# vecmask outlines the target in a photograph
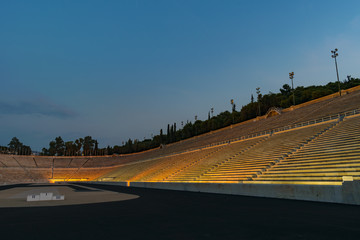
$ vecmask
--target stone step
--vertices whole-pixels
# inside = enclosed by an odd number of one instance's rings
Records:
[[[314,172],[312,173],[321,172],[349,172],[360,171],[360,168],[325,168],[327,169],[321,168],[317,168],[319,169],[300,169],[282,170],[284,169],[280,170],[271,169],[265,172],[266,174],[270,174],[272,173],[276,174],[283,173],[292,173],[307,172],[309,173]]]
[[[342,185],[342,181],[243,181],[244,184],[293,184],[310,185]]]
[[[303,166],[299,167],[293,166],[295,167],[287,166],[275,166],[275,167],[271,169],[271,171],[286,170],[307,169],[316,169],[321,168],[319,169],[336,168],[347,168],[360,167],[360,163],[346,163],[342,164],[333,164],[325,165],[307,166]]]
[[[342,160],[338,160],[338,158],[330,159],[332,158],[327,158],[315,160],[299,161],[294,160],[293,162],[283,162],[279,163],[276,167],[281,166],[287,166],[291,167],[300,166],[319,165],[339,164],[354,163],[360,163],[360,159],[358,157],[354,158],[356,157],[350,158],[350,157],[346,159],[344,158],[339,158]]]
[[[285,176],[289,177],[306,176],[360,176],[360,172],[329,172],[313,173],[315,172],[308,173],[305,172],[301,173],[288,173],[276,174],[268,173],[270,174],[265,173],[265,174],[258,176],[261,177],[268,177],[266,176],[273,177],[280,177]]]
[[[357,140],[356,140],[349,142],[351,141],[343,142],[339,141],[335,143],[327,142],[322,143],[318,142],[314,142],[310,144],[303,148],[310,151],[311,150],[315,151],[321,149],[323,150],[329,148],[327,147],[332,146],[332,148],[339,149],[350,147],[355,147],[359,146],[359,141]]]
[[[322,152],[312,153],[300,154],[297,153],[291,156],[286,158],[286,161],[294,159],[305,159],[309,158],[313,159],[322,157],[323,156],[340,156],[355,155],[359,156],[360,152],[360,150],[355,150],[354,148],[355,151],[348,150],[344,151]]]
[[[342,176],[329,177],[327,176],[320,177],[304,176],[301,176],[297,177],[258,177],[252,180],[257,181],[342,181]]]
[[[247,175],[251,176],[261,173],[259,172],[222,172],[220,173],[210,173],[204,174],[200,177],[205,176],[225,176],[242,175]]]
[[[250,178],[254,177],[254,175],[248,174],[241,174],[237,175],[226,175],[210,176],[202,176],[198,178],[200,179],[225,179],[242,178]]]
[[[259,164],[255,163],[251,164],[240,164],[242,163],[234,164],[229,164],[231,163],[224,165],[217,168],[218,169],[245,169],[260,168],[273,166],[269,163]]]

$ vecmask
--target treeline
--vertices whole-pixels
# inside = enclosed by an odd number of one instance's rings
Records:
[[[30,146],[24,145],[17,137],[13,137],[7,146],[0,146],[0,153],[5,154],[26,155],[31,155],[32,153]]]
[[[40,155],[51,156],[87,156],[100,155],[104,155],[108,154],[106,148],[101,148],[103,149],[98,148],[98,141],[92,138],[91,136],[87,136],[83,138],[76,139],[75,141],[70,141],[64,142],[64,140],[59,136],[49,143],[49,148],[43,148]]]
[[[182,121],[182,128],[177,130],[176,123],[167,126],[167,133],[163,134],[162,128],[159,135],[155,135],[152,139],[146,139],[142,141],[129,139],[126,143],[121,146],[107,147],[107,154],[122,154],[138,152],[154,148],[189,138],[215,130],[228,126],[232,124],[239,123],[265,114],[272,107],[288,108],[293,105],[293,92],[295,97],[295,104],[299,104],[325,96],[339,91],[339,82],[329,82],[328,84],[321,86],[311,86],[305,87],[301,86],[295,87],[294,92],[288,84],[284,84],[279,90],[279,93],[270,93],[262,95],[260,87],[256,89],[256,101],[253,95],[250,96],[250,102],[247,104],[241,107],[240,111],[236,111],[236,105],[233,100],[230,100],[232,112],[225,111],[215,116],[210,116],[214,113],[212,108],[208,113],[208,119],[203,121],[201,120],[197,120],[197,115],[194,122],[188,121],[184,124]],[[349,78],[340,83],[340,89],[345,90],[360,85],[360,79],[347,77]]]

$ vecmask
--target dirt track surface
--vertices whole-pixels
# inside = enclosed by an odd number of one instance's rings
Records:
[[[108,202],[115,201],[121,201],[134,199],[138,197],[137,195],[128,194],[96,189],[88,187],[83,187],[73,184],[33,184],[25,186],[14,187],[0,191],[0,208],[7,207],[33,207],[56,206],[74,205],[96,203]],[[38,195],[41,193],[46,193],[50,192],[56,195],[64,195],[66,200],[53,201],[41,201],[27,202],[26,199],[28,195]]]
[[[131,188],[113,186],[87,185],[96,188],[141,196],[133,200],[92,204],[50,207],[14,208],[0,208],[0,228],[1,239],[38,239],[42,238],[55,239],[287,239],[357,239],[360,235],[360,206],[262,198],[188,192]],[[6,188],[0,186],[0,190]]]

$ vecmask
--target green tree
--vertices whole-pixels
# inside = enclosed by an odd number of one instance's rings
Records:
[[[82,138],[77,139],[75,141],[75,145],[76,155],[80,156],[81,155],[81,151],[84,141],[84,139]]]
[[[89,156],[87,155],[92,155],[93,153],[94,148],[95,144],[95,141],[97,141],[91,138],[93,137],[89,136],[85,136],[87,137],[84,137],[83,146],[83,151],[84,155]]]
[[[281,94],[285,96],[289,96],[291,93],[291,88],[288,84],[284,84],[282,88],[280,90]]]
[[[76,146],[73,141],[69,141],[65,142],[65,155],[69,156],[73,156],[76,155]]]
[[[167,127],[167,136],[166,134],[167,139],[167,143],[170,143],[170,139],[171,141],[170,136],[170,124],[168,124]]]
[[[163,130],[161,128],[160,131],[160,144],[162,144],[164,140],[163,138],[164,138],[163,134]]]
[[[55,156],[56,154],[56,143],[55,141],[51,141],[49,144],[48,154],[51,156]]]
[[[10,153],[14,154],[23,155],[31,155],[32,151],[30,147],[25,145],[21,142],[20,141],[17,137],[13,137],[9,143],[8,145]]]
[[[18,153],[18,152],[22,146],[23,145],[19,140],[17,137],[13,137],[9,143],[8,146],[10,151]]]
[[[65,152],[65,144],[62,138],[61,137],[61,136],[55,138],[55,151],[57,156],[63,156]]]

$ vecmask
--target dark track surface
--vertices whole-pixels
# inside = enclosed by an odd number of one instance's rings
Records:
[[[0,239],[97,239],[288,239],[359,239],[360,233],[360,206],[274,199],[188,192],[119,187],[115,186],[85,185],[86,186],[139,195],[140,198],[126,201],[94,204],[52,207],[24,208],[0,208]],[[0,187],[1,191],[7,187]]]

